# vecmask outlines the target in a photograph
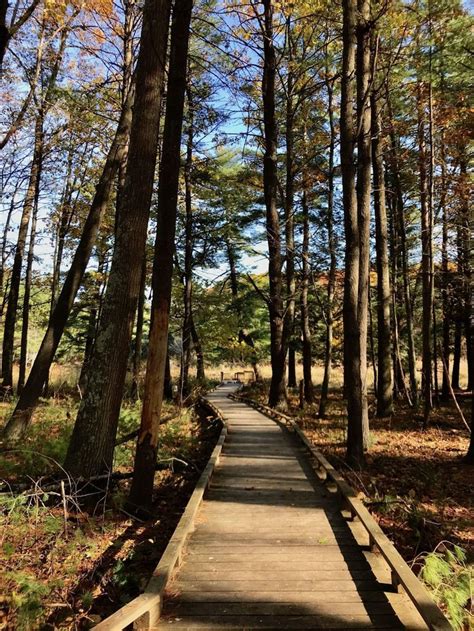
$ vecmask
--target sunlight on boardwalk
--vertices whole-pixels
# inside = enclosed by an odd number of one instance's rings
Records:
[[[195,531],[189,540],[185,561],[169,586],[162,620],[157,629],[250,629],[254,628],[279,629],[427,629],[404,595],[383,592],[390,578],[376,555],[366,552],[355,526],[350,527],[338,508],[337,503],[317,480],[293,437],[267,417],[241,403],[227,399],[231,385],[216,390],[209,398],[223,413],[229,425],[229,433],[212,485],[199,513]]]

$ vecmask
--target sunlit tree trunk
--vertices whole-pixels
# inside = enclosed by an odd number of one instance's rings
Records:
[[[186,80],[189,35],[193,0],[176,0],[173,12],[166,108],[159,182],[157,232],[152,284],[153,290],[149,350],[145,380],[144,400],[140,428],[135,457],[133,476],[128,505],[133,509],[148,508],[152,500],[153,487],[166,366],[166,359],[168,348],[168,332],[172,282],[180,164],[180,155]]]
[[[73,476],[89,477],[112,469],[115,439],[126,374],[133,323],[139,294],[155,171],[158,144],[160,109],[166,54],[170,5],[169,0],[146,0],[144,8],[140,50],[136,70],[136,95],[132,118],[126,175],[119,206],[114,253],[92,360],[87,375],[87,388],[81,403],[66,458],[65,467]]]

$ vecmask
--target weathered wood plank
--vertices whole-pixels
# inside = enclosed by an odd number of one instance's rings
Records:
[[[203,591],[212,591],[249,592],[269,589],[277,593],[288,591],[290,592],[311,590],[318,591],[335,591],[339,592],[348,591],[384,591],[384,587],[374,580],[306,580],[292,580],[275,576],[266,580],[254,580],[250,583],[246,580],[196,580],[192,579],[188,580],[180,577],[172,583],[172,587],[182,592]]]
[[[169,618],[164,618],[162,623],[155,628],[161,630],[166,628],[189,629],[226,629],[230,628],[247,629],[356,629],[364,628],[377,629],[399,629],[403,628],[396,616],[392,615],[367,616],[369,615],[339,616],[335,614],[331,616],[298,615],[278,616],[254,616],[250,615],[244,616],[196,616]]]
[[[226,603],[209,601],[203,602],[178,601],[174,603],[170,602],[164,615],[180,616],[229,615],[272,615],[276,616],[301,615],[327,616],[333,614],[337,609],[337,614],[343,616],[389,615],[393,615],[393,611],[388,602],[378,602],[365,604],[361,601],[357,602],[338,602],[336,608],[334,602],[324,602],[320,601],[306,602],[231,602]]]
[[[167,591],[167,598],[173,603],[177,598],[180,602],[199,603],[203,602],[222,603],[236,602],[245,603],[276,602],[297,603],[301,602],[310,603],[335,603],[339,604],[350,603],[362,603],[366,606],[371,606],[372,603],[388,603],[386,595],[382,592],[365,591],[359,590],[341,592],[327,591],[301,591],[293,592],[285,591],[284,596],[280,598],[274,591],[261,591],[253,590],[247,593],[237,592],[223,592],[197,591],[184,593],[177,590],[170,585]]]

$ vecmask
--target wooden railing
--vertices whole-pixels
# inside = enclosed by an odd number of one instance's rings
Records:
[[[230,398],[241,401],[263,413],[274,420],[280,421],[287,425],[290,430],[295,432],[314,459],[315,467],[320,478],[335,488],[341,502],[341,506],[349,511],[353,518],[357,518],[368,533],[371,549],[377,549],[390,568],[393,586],[397,591],[401,585],[431,631],[452,631],[452,626],[441,610],[433,600],[425,587],[416,576],[374,519],[354,490],[343,477],[327,460],[309,440],[293,418],[258,402],[240,395],[230,394]]]
[[[207,399],[200,397],[201,403],[206,407],[224,424],[217,443],[205,468],[200,477],[183,514],[144,592],[93,628],[99,631],[121,631],[130,625],[136,630],[149,629],[157,624],[161,614],[164,592],[173,572],[180,564],[188,535],[193,531],[195,519],[206,490],[210,483],[213,472],[218,462],[227,433],[225,422],[219,410]]]

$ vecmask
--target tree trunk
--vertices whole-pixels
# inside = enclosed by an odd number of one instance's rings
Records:
[[[95,284],[93,295],[89,310],[89,315],[87,331],[84,351],[83,362],[78,383],[81,392],[85,390],[87,383],[87,372],[93,353],[95,338],[96,338],[97,326],[100,316],[103,288],[102,278],[105,272],[105,256],[99,256],[98,269],[98,277]]]
[[[472,333],[472,259],[473,247],[472,243],[473,227],[473,215],[470,203],[470,183],[466,155],[466,146],[463,150],[460,166],[460,170],[462,187],[462,203],[460,211],[460,233],[459,237],[462,262],[462,313],[466,343],[466,354],[468,369],[468,379],[467,390],[473,390],[474,386],[474,358]]]
[[[312,348],[311,333],[309,321],[309,313],[308,300],[310,273],[309,250],[310,227],[309,222],[309,210],[307,201],[306,186],[306,182],[304,185],[302,202],[303,216],[303,232],[302,255],[302,268],[301,291],[300,303],[302,334],[303,375],[304,389],[304,402],[311,404],[314,400],[314,389],[312,379]]]
[[[368,443],[367,360],[368,297],[370,239],[370,173],[371,159],[370,130],[371,120],[368,93],[370,73],[370,31],[369,27],[370,7],[368,0],[345,0],[343,6],[343,61],[341,103],[341,163],[346,241],[344,309],[344,346],[345,384],[348,412],[347,459],[354,466],[364,466],[364,453]],[[354,76],[357,61],[357,121],[356,134],[353,117],[354,95]],[[355,183],[354,149],[357,140],[357,187]]]
[[[374,204],[376,231],[377,299],[378,368],[377,395],[377,416],[382,418],[390,416],[393,412],[393,393],[391,359],[391,333],[390,310],[391,297],[390,276],[388,252],[388,232],[386,206],[385,183],[383,156],[383,142],[381,126],[381,118],[379,102],[379,96],[373,93],[371,97],[372,113],[372,151],[374,190]]]
[[[192,198],[192,170],[194,129],[193,110],[193,103],[191,90],[188,84],[187,94],[189,123],[186,150],[186,158],[184,166],[185,198],[185,245],[184,278],[183,294],[184,314],[182,330],[182,352],[180,382],[180,394],[182,399],[188,395],[190,390],[189,381],[189,370],[191,355],[192,333],[191,329],[192,313],[192,291],[193,251],[193,221]]]
[[[205,382],[205,373],[204,356],[201,341],[199,335],[195,326],[194,319],[191,311],[191,334],[194,348],[196,355],[196,378],[199,384]]]
[[[167,350],[164,381],[164,389],[163,387],[164,394],[164,398],[170,402],[173,398],[173,387],[172,382],[170,361],[169,350]]]
[[[158,143],[160,110],[168,33],[170,4],[169,0],[146,0],[144,8],[140,50],[136,69],[136,95],[132,118],[126,175],[121,198],[118,202],[118,221],[113,258],[93,356],[87,376],[87,388],[79,410],[65,462],[65,468],[74,476],[90,477],[112,469],[115,439],[127,367],[132,329],[139,294],[155,171]]]
[[[333,312],[333,306],[335,293],[336,273],[337,266],[336,255],[336,248],[334,232],[334,155],[336,139],[336,133],[334,121],[334,117],[333,94],[334,90],[331,81],[327,79],[326,84],[328,95],[328,112],[330,131],[329,160],[328,167],[328,181],[327,214],[326,221],[328,237],[328,243],[330,259],[330,265],[327,292],[326,325],[324,373],[323,377],[319,410],[318,416],[325,419],[332,364],[334,315]],[[329,78],[329,68],[326,66],[326,74]],[[326,56],[328,52],[326,48]]]
[[[364,415],[362,395],[360,343],[358,311],[359,283],[359,230],[355,181],[356,173],[354,159],[355,138],[354,133],[354,82],[356,47],[356,26],[357,4],[356,0],[343,0],[343,61],[341,91],[340,144],[345,234],[345,266],[343,314],[344,320],[344,377],[345,395],[347,399],[348,425],[347,456],[350,461],[362,464],[364,460]]]
[[[226,241],[226,248],[227,256],[230,272],[230,282],[233,307],[237,314],[239,330],[238,335],[238,339],[240,343],[243,342],[251,348],[252,352],[250,361],[254,372],[255,380],[258,381],[261,379],[257,360],[257,354],[252,336],[245,331],[244,326],[242,312],[239,302],[239,294],[237,278],[237,273],[234,250],[232,245],[228,239]]]
[[[468,251],[467,258],[469,273],[469,279],[468,290],[470,297],[469,305],[470,307],[470,314],[469,321],[470,327],[469,346],[467,350],[468,355],[474,358],[474,275],[471,271],[474,265],[474,248],[471,240],[471,246]],[[474,389],[471,381],[470,389],[471,393],[471,429],[470,442],[466,456],[465,461],[470,464],[474,464]],[[474,218],[472,212],[467,217],[468,236],[474,234]],[[466,191],[466,200],[467,202],[469,188]],[[467,206],[464,210],[468,210]]]
[[[59,222],[56,232],[56,241],[53,268],[52,276],[51,297],[51,313],[56,303],[60,285],[60,276],[65,240],[70,222],[71,218],[72,173],[73,151],[72,145],[69,150],[66,182],[62,198]]]
[[[395,223],[398,229],[398,234],[400,241],[400,249],[406,321],[408,354],[408,363],[411,397],[415,408],[418,404],[418,386],[416,372],[416,359],[413,326],[413,314],[410,287],[408,259],[408,251],[404,213],[404,207],[403,192],[401,184],[397,142],[394,129],[389,86],[386,82],[386,99],[390,129],[391,161],[391,174],[396,196],[396,201],[395,210],[397,219]]]
[[[34,150],[28,185],[24,201],[13,265],[11,274],[7,308],[5,320],[2,354],[2,390],[7,393],[13,391],[13,367],[14,343],[17,318],[17,313],[22,266],[27,235],[31,214],[34,208],[35,202],[40,181],[44,147],[43,112],[39,111],[36,118],[34,137]]]
[[[358,0],[357,51],[356,61],[358,134],[357,141],[357,208],[359,228],[359,248],[358,323],[360,339],[360,356],[362,431],[363,447],[365,451],[368,447],[369,429],[367,393],[367,346],[370,255],[370,218],[371,196],[371,119],[370,96],[371,65],[370,10],[370,0]],[[352,452],[349,448],[349,458]]]
[[[452,388],[456,390],[460,390],[460,363],[461,359],[462,339],[462,324],[460,320],[456,318],[455,324],[454,339],[453,360],[451,382]]]
[[[7,246],[8,242],[8,234],[10,229],[12,216],[15,210],[15,202],[17,193],[20,186],[20,181],[18,181],[12,194],[11,200],[7,214],[3,231],[0,259],[0,298],[1,302],[0,309],[0,318],[3,317],[4,308],[7,295],[5,284],[5,279],[6,265],[9,255]]]
[[[296,351],[293,343],[290,342],[288,352],[288,387],[296,388]]]
[[[442,293],[442,311],[443,317],[442,340],[442,361],[445,367],[442,380],[441,397],[442,401],[448,401],[450,396],[449,371],[450,373],[450,332],[452,315],[450,305],[449,259],[448,258],[448,221],[446,201],[447,189],[445,143],[444,132],[442,130],[441,137],[440,155],[441,161],[441,185],[440,204],[442,215],[442,237],[441,260],[441,267],[442,277],[441,281]]]
[[[368,325],[370,349],[370,360],[372,365],[373,375],[373,385],[374,395],[377,399],[377,385],[378,381],[377,374],[377,363],[375,349],[375,342],[374,329],[373,318],[372,295],[372,289],[370,283],[370,275],[369,278],[368,305]]]
[[[294,46],[292,38],[291,18],[287,17],[287,24],[288,63],[286,97],[286,128],[285,132],[286,150],[286,179],[285,202],[285,234],[286,256],[286,281],[287,301],[284,325],[287,331],[285,336],[290,340],[289,349],[288,374],[288,386],[293,388],[297,387],[296,376],[296,355],[294,335],[295,303],[296,286],[295,277],[295,250],[294,227],[294,179],[295,175],[294,162],[294,119],[295,115],[293,101],[294,84],[293,67]]]
[[[432,217],[428,195],[428,177],[425,132],[425,120],[422,87],[419,82],[417,96],[418,127],[419,175],[421,224],[421,234],[422,256],[421,264],[423,288],[422,297],[423,312],[422,317],[422,342],[423,346],[422,359],[423,393],[424,403],[423,425],[427,426],[432,405],[432,308],[433,304],[432,245]]]
[[[24,285],[24,293],[22,317],[21,347],[19,367],[18,388],[19,395],[24,386],[27,366],[28,336],[32,276],[34,257],[38,209],[39,185],[39,179],[38,179],[34,204],[30,233],[30,239],[27,260],[27,264]]]
[[[138,301],[134,343],[133,348],[132,371],[131,398],[137,402],[140,398],[140,381],[141,361],[144,317],[147,268],[147,261],[145,256],[143,261],[142,272],[140,283],[140,289]]]
[[[287,349],[287,338],[284,321],[283,285],[282,278],[281,244],[279,216],[277,206],[277,126],[275,110],[275,92],[276,58],[274,43],[273,16],[273,7],[272,0],[263,0],[264,13],[263,26],[263,44],[264,54],[262,87],[264,130],[264,146],[263,183],[266,212],[266,228],[269,257],[269,278],[270,294],[268,304],[270,321],[271,355],[272,373],[268,403],[270,407],[275,407],[286,398],[285,377],[285,368]]]
[[[10,440],[19,438],[27,429],[48,375],[51,364],[60,341],[95,243],[100,225],[109,201],[114,181],[129,133],[133,98],[132,92],[127,102],[127,107],[123,110],[119,124],[105,163],[82,233],[81,238],[54,309],[50,315],[48,325],[39,350],[13,414],[4,430],[4,437]]]
[[[157,232],[153,273],[153,294],[149,352],[145,382],[144,402],[134,464],[134,473],[128,502],[133,509],[149,507],[152,500],[159,427],[162,406],[168,342],[168,332],[172,282],[180,164],[180,154],[186,81],[188,49],[192,4],[192,0],[176,0],[173,13],[166,111],[159,179]]]

